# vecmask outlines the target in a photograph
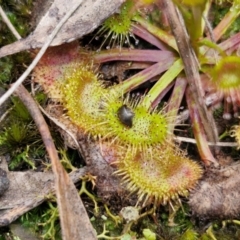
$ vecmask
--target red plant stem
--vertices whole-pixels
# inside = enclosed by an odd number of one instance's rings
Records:
[[[148,62],[134,62],[130,64],[128,68],[129,69],[145,69],[151,66],[152,64]]]
[[[235,46],[240,44],[240,33],[238,33],[234,35],[223,42],[220,43],[219,46],[223,51],[225,51]]]
[[[178,111],[180,107],[182,100],[184,96],[187,84],[186,78],[184,77],[178,77],[176,80],[174,88],[170,99],[168,103],[167,112],[168,113],[167,115],[169,118],[171,124],[169,124],[168,132],[171,134],[172,133],[173,133],[175,125],[176,124]]]
[[[162,50],[168,50],[167,45],[162,42],[157,38],[150,33],[145,29],[139,25],[135,24],[133,24],[131,29],[133,34],[141,38],[150,43],[158,48]]]
[[[112,61],[136,61],[143,62],[141,61],[148,62],[160,62],[171,61],[175,58],[173,53],[169,51],[155,50],[145,50],[131,49],[133,50],[127,49],[121,49],[121,51],[118,50],[120,49],[111,49],[113,50],[102,51],[98,53],[97,53],[93,56],[94,60],[98,63],[102,63]]]
[[[172,35],[157,27],[153,25],[143,18],[139,16],[134,17],[134,19],[137,22],[144,28],[153,35],[158,38],[172,48],[177,51],[178,51],[178,48],[175,40],[173,36]]]
[[[236,52],[237,52],[238,57],[240,54],[240,45],[238,44],[237,44],[231,48],[229,48],[226,52],[227,55],[234,55],[231,53]]]
[[[215,28],[213,31],[214,40],[217,41],[221,38],[226,31],[231,25],[239,15],[240,13],[239,1],[233,1],[233,5],[232,6],[229,10],[228,12],[221,21]]]
[[[240,33],[236,33],[238,34],[235,34],[231,37],[224,41],[218,44],[215,49],[216,50],[221,54],[230,55],[232,54],[232,52],[236,51],[239,46],[240,42]],[[210,64],[215,64],[216,62],[216,60],[213,53],[215,51],[212,51],[211,46],[209,50],[209,48],[205,46],[201,46],[203,47],[200,47],[201,51],[201,54],[206,56],[205,57],[208,59],[207,63]],[[217,49],[218,47],[220,50],[220,51]],[[204,42],[204,41],[205,40],[201,41]]]
[[[192,93],[189,88],[188,88],[186,92],[186,98],[189,111],[192,124],[192,127],[199,153],[204,164],[208,166],[212,163],[219,165],[218,164],[216,160],[213,156],[208,144],[204,130],[203,126],[201,122],[200,113],[199,115],[198,107],[193,98]]]
[[[173,61],[169,61],[165,62],[159,62],[145,69],[126,80],[119,84],[113,87],[114,91],[119,91],[123,93],[125,93],[134,89],[141,84],[156,76],[165,71],[173,64]]]

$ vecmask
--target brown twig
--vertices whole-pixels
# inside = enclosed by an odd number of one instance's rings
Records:
[[[216,142],[218,138],[217,129],[212,115],[208,111],[203,99],[203,94],[199,72],[199,65],[193,49],[190,44],[189,37],[186,30],[181,16],[175,7],[171,0],[159,0],[162,9],[166,14],[172,31],[175,37],[181,58],[184,64],[185,68],[185,72],[187,77],[187,81],[191,92],[200,114],[200,118],[203,124],[204,128],[209,140],[212,142]]]
[[[20,85],[15,92],[27,108],[29,112],[34,120],[38,128],[41,135],[47,151],[51,160],[52,168],[55,178],[56,193],[58,206],[59,210],[62,230],[63,239],[69,240],[76,239],[82,240],[89,239],[89,240],[96,239],[96,235],[94,230],[91,224],[86,211],[83,204],[73,183],[59,161],[58,155],[49,130],[47,125],[37,105],[27,90],[21,85]]]
[[[218,164],[211,151],[207,142],[206,135],[204,131],[202,123],[200,119],[199,109],[198,108],[195,101],[194,102],[193,94],[189,91],[189,87],[186,92],[186,98],[189,111],[190,115],[190,117],[192,120],[192,127],[195,138],[197,142],[196,142],[198,147],[198,151],[200,155],[202,160],[206,166],[211,164],[212,163],[217,166]]]

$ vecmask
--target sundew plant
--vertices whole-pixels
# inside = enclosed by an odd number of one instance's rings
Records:
[[[212,2],[207,0],[181,1],[126,0],[118,11],[103,22],[101,26],[92,34],[83,38],[80,45],[77,41],[62,46],[49,48],[33,71],[33,85],[37,85],[48,98],[48,107],[61,108],[61,116],[57,120],[63,124],[67,121],[71,123],[71,127],[67,126],[69,132],[73,129],[76,137],[83,136],[88,141],[92,141],[98,144],[100,153],[114,170],[113,174],[130,196],[135,196],[135,207],[149,210],[154,216],[161,206],[168,204],[172,211],[181,206],[181,199],[188,197],[190,192],[198,186],[199,180],[204,178],[204,169],[210,167],[220,167],[218,156],[220,141],[221,137],[214,118],[214,112],[220,109],[222,120],[227,121],[238,116],[240,101],[240,29],[238,19],[240,12],[240,0],[228,2]],[[183,141],[197,144],[198,159],[192,159],[179,143]],[[235,137],[236,141],[235,146],[240,146],[240,128],[235,121],[223,135]],[[183,234],[191,239],[197,239],[197,233],[188,226]],[[216,9],[226,6],[220,20]],[[124,233],[129,232],[134,221],[128,223]],[[98,181],[98,175],[96,178],[90,174],[92,182]],[[143,234],[145,239],[157,239],[148,237]],[[94,196],[90,194],[91,198],[96,202]],[[108,212],[111,217],[116,218]]]
[[[50,59],[58,58],[57,50],[49,50],[35,70],[35,81],[41,84],[51,98],[61,102],[66,111],[66,115],[81,132],[92,137],[101,143],[109,142],[112,149],[117,152],[118,157],[110,161],[117,166],[116,174],[123,177],[125,183],[130,192],[136,192],[140,202],[144,205],[151,201],[156,207],[160,203],[178,199],[178,195],[187,196],[189,190],[193,189],[201,175],[202,171],[200,165],[189,159],[186,155],[175,143],[176,138],[174,132],[177,122],[179,110],[183,100],[186,99],[189,114],[195,139],[203,165],[217,164],[217,160],[208,145],[209,137],[208,129],[201,113],[201,107],[195,98],[195,94],[189,86],[182,57],[176,40],[166,26],[171,19],[167,19],[160,3],[156,1],[147,1],[127,0],[122,6],[119,12],[107,19],[93,37],[92,43],[100,42],[96,51],[88,52],[82,48],[72,47],[70,61],[67,57],[67,62],[63,59],[57,63]],[[236,114],[239,102],[237,94],[239,82],[238,32],[221,43],[221,38],[239,14],[239,1],[233,1],[229,6],[229,11],[213,30],[207,18],[210,6],[208,1],[182,2],[174,2],[182,15],[192,47],[193,54],[198,64],[201,90],[207,99],[215,99],[209,105],[213,107],[220,102],[224,101],[223,117],[231,104]],[[129,71],[127,78],[117,84],[110,84],[105,81],[101,74],[101,67],[112,62],[126,62],[128,66],[124,69]],[[154,81],[151,88],[136,97],[130,93],[138,88],[141,84]],[[217,137],[214,121],[211,126],[216,141]],[[149,183],[143,184],[139,179],[149,179]],[[165,102],[163,108],[158,107],[163,98]],[[142,38],[145,42],[141,46],[137,45]],[[176,158],[180,165],[175,164]],[[61,70],[56,73],[56,68]],[[46,72],[48,76],[46,83]]]

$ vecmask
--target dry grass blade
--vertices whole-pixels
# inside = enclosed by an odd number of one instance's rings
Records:
[[[9,20],[7,16],[3,10],[1,6],[0,7],[0,14],[2,18],[2,19],[7,25],[10,30],[16,38],[16,39],[20,40],[21,38],[21,37],[12,24]]]
[[[63,239],[68,240],[76,239],[81,240],[89,239],[88,240],[96,239],[96,235],[95,231],[91,225],[86,211],[83,204],[73,183],[59,161],[58,155],[51,136],[47,125],[37,105],[31,96],[26,89],[21,85],[15,92],[27,108],[35,122],[41,134],[44,143],[48,153],[51,160],[53,173],[54,173],[56,190],[57,201],[59,210],[61,223]]]
[[[165,12],[169,22],[169,24],[174,35],[178,46],[180,55],[185,67],[185,71],[189,87],[193,95],[194,100],[198,106],[198,111],[199,109],[202,123],[203,121],[204,128],[209,140],[212,142],[217,142],[218,137],[216,128],[214,120],[212,116],[208,111],[203,99],[202,89],[200,81],[198,62],[197,58],[195,56],[194,50],[190,44],[189,37],[180,14],[176,9],[172,1],[167,0],[163,0],[161,1],[162,10]]]

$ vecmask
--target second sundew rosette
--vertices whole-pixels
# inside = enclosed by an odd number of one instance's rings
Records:
[[[235,116],[239,116],[238,115],[240,104],[240,56],[224,56],[219,58],[217,62],[216,62],[215,66],[206,67],[202,69],[206,74],[207,77],[202,78],[203,87],[206,89],[209,99],[213,98],[215,100],[210,104],[213,106],[220,103],[224,100],[223,115],[223,119],[230,119],[232,110],[233,110]]]
[[[211,85],[214,90],[221,98],[225,98],[227,102],[234,104],[240,105],[240,57],[236,56],[228,56],[220,59],[214,67],[210,72],[210,76],[211,78],[209,83],[207,84]]]
[[[166,144],[142,151],[138,150],[134,157],[130,152],[127,152],[124,158],[115,162],[118,170],[114,173],[121,177],[123,183],[131,194],[136,193],[138,197],[138,205],[145,206],[152,203],[156,207],[160,204],[165,204],[169,202],[180,201],[179,196],[187,197],[190,190],[194,188],[202,175],[202,169],[198,164],[187,157],[186,154],[178,149]]]

